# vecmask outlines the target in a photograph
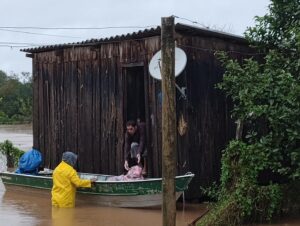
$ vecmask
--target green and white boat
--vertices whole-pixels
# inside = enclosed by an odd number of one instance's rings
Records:
[[[77,188],[77,194],[83,199],[91,203],[98,204],[102,206],[123,207],[147,207],[158,206],[162,204],[162,178],[152,178],[140,180],[124,181],[106,181],[111,175],[92,174],[84,173],[78,173],[79,176],[84,179],[96,178],[95,186],[91,188]],[[36,191],[41,189],[50,191],[52,187],[52,178],[51,174],[47,175],[36,175],[20,174],[9,172],[0,172],[0,176],[6,188],[9,189],[13,187],[18,188],[24,187],[32,189]],[[188,185],[194,176],[191,172],[181,176],[176,176],[175,180],[176,182],[176,198],[177,200],[188,187]]]

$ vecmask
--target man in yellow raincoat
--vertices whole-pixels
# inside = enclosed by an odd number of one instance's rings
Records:
[[[57,207],[61,207],[70,208],[75,206],[75,196],[77,187],[91,187],[91,183],[94,181],[88,180],[83,180],[79,178],[75,169],[73,168],[76,163],[77,159],[77,155],[71,152],[64,152],[62,157],[62,161],[55,169],[53,173],[52,201],[52,206]]]

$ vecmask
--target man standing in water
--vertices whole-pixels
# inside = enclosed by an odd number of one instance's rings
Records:
[[[137,124],[135,121],[131,120],[126,123],[125,141],[124,150],[124,156],[125,160],[124,164],[124,168],[128,171],[130,167],[132,167],[135,163],[137,158],[137,163],[139,164],[143,164],[143,170],[142,174],[145,176],[147,174],[146,167],[146,154],[147,154],[145,150],[146,142],[145,135],[146,127],[145,123],[141,122]],[[137,144],[138,148],[132,148],[132,146],[136,146]]]
[[[71,152],[64,152],[62,157],[62,161],[55,169],[53,173],[53,177],[52,198],[52,206],[57,207],[62,207],[69,208],[75,206],[75,195],[77,187],[86,187],[90,188],[93,181],[91,180],[83,180],[79,178],[76,171],[73,167],[75,166],[77,159],[77,155]]]

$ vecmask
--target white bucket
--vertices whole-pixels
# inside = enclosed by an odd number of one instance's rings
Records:
[[[7,159],[6,155],[4,155],[1,151],[0,153],[0,172],[6,172],[7,170]]]

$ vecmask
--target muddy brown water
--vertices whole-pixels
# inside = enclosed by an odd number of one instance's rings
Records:
[[[70,226],[85,226],[89,225],[110,226],[131,226],[140,225],[145,226],[162,225],[162,217],[160,207],[143,209],[144,208],[113,208],[91,205],[85,201],[83,196],[76,200],[76,207],[71,209],[59,208],[51,208],[51,196],[49,191],[37,190],[30,188],[26,189],[22,188],[9,187],[6,191],[2,183],[0,185],[0,225],[19,226]],[[177,212],[176,225],[181,226],[187,225],[199,216],[200,213],[206,211],[206,206],[198,204],[186,204],[178,203]]]
[[[6,189],[0,179],[0,226],[99,226],[151,226],[158,226],[162,225],[162,214],[160,208],[147,208],[143,209],[125,208],[111,208],[92,205],[85,202],[84,197],[76,199],[76,207],[71,209],[57,209],[51,207],[51,197],[49,191],[38,191],[30,189],[23,189],[19,190],[11,189]],[[14,145],[25,151],[32,147],[32,129],[31,125],[0,125],[0,143],[7,139],[12,141]],[[207,211],[207,204],[177,203],[177,207],[176,226],[185,226],[192,222]],[[255,226],[300,226],[300,218],[295,219],[287,219],[275,224],[260,224]]]
[[[0,125],[0,142],[2,142],[5,140],[10,140],[15,146],[24,151],[26,151],[32,148],[33,141],[32,130],[32,125],[30,124],[27,124],[23,125]]]

